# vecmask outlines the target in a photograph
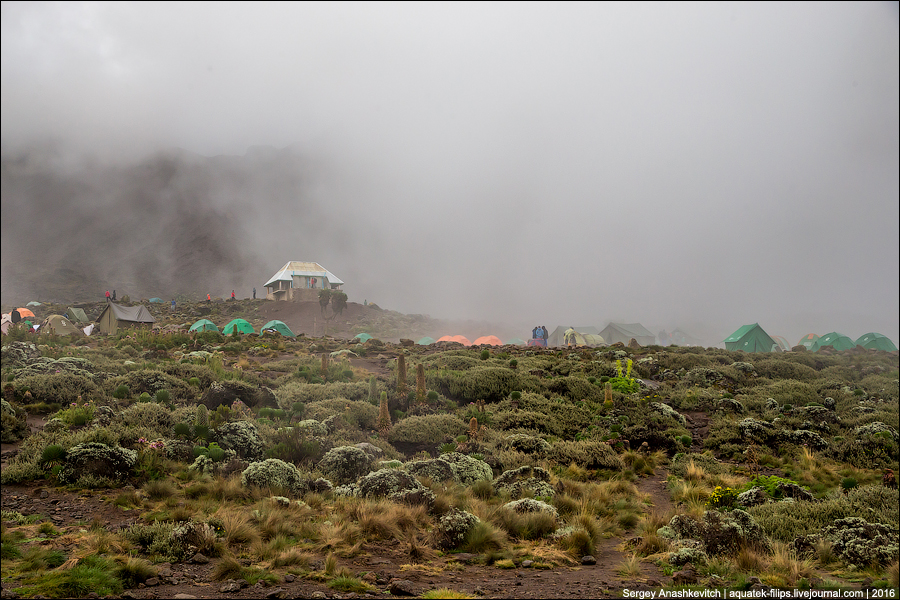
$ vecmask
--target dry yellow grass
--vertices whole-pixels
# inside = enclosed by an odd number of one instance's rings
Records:
[[[764,581],[772,581],[772,585],[776,584],[794,587],[800,578],[809,578],[815,574],[812,561],[798,558],[795,553],[791,551],[788,545],[780,542],[775,542],[767,570],[761,577]]]

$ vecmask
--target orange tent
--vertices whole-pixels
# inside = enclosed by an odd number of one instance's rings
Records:
[[[26,308],[17,308],[16,310],[18,311],[20,316],[24,319],[29,318],[35,318],[34,314],[30,309]]]
[[[452,336],[446,335],[438,339],[437,342],[446,341],[450,341],[459,343],[465,346],[471,346],[472,344],[468,339],[461,335],[456,335]]]
[[[478,345],[485,345],[498,346],[502,345],[501,340],[495,336],[491,335],[486,336],[482,336],[476,339],[472,344],[477,346]]]

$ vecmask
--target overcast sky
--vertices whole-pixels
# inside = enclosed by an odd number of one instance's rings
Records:
[[[642,323],[655,331],[680,327],[713,343],[753,321],[794,343],[806,332],[884,333],[898,343],[900,301],[898,148],[900,144],[898,3],[485,4],[49,3],[2,2],[2,141],[4,153],[50,141],[93,160],[128,162],[174,146],[206,156],[245,154],[250,146],[288,147],[326,168],[315,184],[324,222],[311,224],[279,203],[278,225],[300,232],[309,226],[340,232],[311,248],[300,235],[278,241],[261,236],[255,249],[272,268],[257,275],[260,286],[288,260],[316,260],[344,280],[351,302],[365,299],[402,312],[520,323],[525,337],[533,325],[605,325],[609,320]],[[236,209],[272,217],[265,198],[247,198]]]

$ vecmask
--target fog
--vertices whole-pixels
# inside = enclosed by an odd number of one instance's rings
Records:
[[[249,296],[289,260],[317,261],[343,280],[350,299],[404,312],[512,324],[526,336],[535,324],[604,326],[609,321],[642,323],[652,331],[678,328],[715,345],[742,325],[756,322],[794,344],[803,334],[838,331],[854,338],[874,330],[900,343],[900,168],[900,22],[897,3],[507,4],[2,3],[2,302],[50,299],[62,279],[79,295],[99,298],[107,287],[144,295],[200,294]]]

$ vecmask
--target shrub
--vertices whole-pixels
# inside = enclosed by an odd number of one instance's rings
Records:
[[[462,485],[471,485],[482,480],[489,480],[493,479],[493,473],[491,467],[485,461],[457,452],[452,452],[441,455],[441,459],[450,463],[453,467],[456,473],[458,479]]]
[[[452,508],[449,512],[442,516],[434,532],[434,534],[438,547],[445,550],[451,550],[456,548],[463,544],[469,537],[472,530],[478,525],[480,521],[475,515],[458,509]]]
[[[301,495],[309,491],[309,482],[295,466],[278,459],[265,459],[267,460],[252,463],[242,472],[241,483],[246,486],[266,487],[284,490],[296,495]]]
[[[611,447],[604,442],[594,441],[563,441],[554,443],[547,457],[561,466],[567,466],[574,463],[583,468],[596,469],[607,469],[619,471],[624,470],[624,464],[621,459]]]
[[[340,485],[354,482],[362,476],[370,472],[372,467],[373,461],[371,456],[363,450],[355,446],[341,446],[328,451],[318,465],[325,477]]]
[[[695,539],[701,542],[706,553],[710,555],[734,555],[744,547],[760,550],[768,550],[769,543],[764,531],[748,512],[737,510],[727,513],[711,510],[705,512],[700,521],[688,515],[675,515],[668,525],[680,538]]]
[[[45,403],[51,405],[60,405],[67,406],[78,401],[79,395],[85,400],[98,397],[102,394],[99,388],[92,379],[86,376],[76,375],[65,372],[61,372],[57,374],[33,375],[15,378],[14,383],[17,398],[25,394],[26,389],[31,395],[30,403],[36,404]]]
[[[156,432],[161,436],[168,436],[174,425],[174,419],[171,410],[158,404],[152,403],[137,403],[127,408],[121,413],[120,420],[127,427],[135,427],[140,426],[148,428]]]
[[[504,438],[503,442],[504,446],[508,447],[527,454],[538,454],[543,455],[551,449],[551,444],[544,439],[524,434],[512,434]]]
[[[326,400],[317,401],[307,404],[305,414],[306,418],[321,421],[332,415],[341,415],[344,421],[353,427],[365,430],[372,430],[376,428],[376,422],[378,414],[378,408],[363,400],[347,400],[340,397]]]
[[[416,477],[426,477],[434,482],[440,482],[449,481],[458,482],[455,466],[442,458],[435,459],[410,461],[402,465],[402,468]]]
[[[391,443],[438,443],[455,439],[456,437],[465,433],[468,429],[467,424],[459,418],[454,415],[444,413],[431,415],[408,417],[396,423],[390,432],[388,439]]]
[[[140,369],[111,379],[104,383],[104,387],[116,397],[116,392],[123,384],[127,389],[122,390],[125,394],[122,398],[128,398],[135,394],[147,393],[154,397],[157,392],[164,390],[169,392],[171,400],[177,403],[183,403],[194,400],[196,390],[182,380],[165,372],[151,369]]]
[[[430,511],[435,501],[435,496],[433,492],[425,487],[410,474],[404,471],[395,469],[382,469],[364,476],[358,482],[359,496],[367,498],[386,498],[393,501],[410,505],[423,505]]]
[[[216,436],[221,448],[233,450],[242,458],[252,461],[261,459],[265,451],[265,445],[260,435],[256,424],[248,421],[237,421],[221,425],[216,430]]]

